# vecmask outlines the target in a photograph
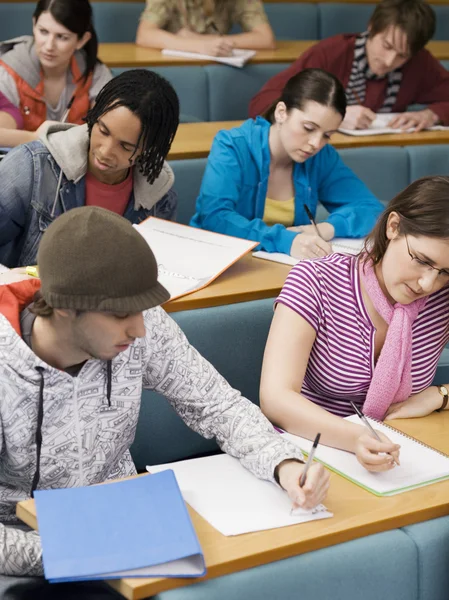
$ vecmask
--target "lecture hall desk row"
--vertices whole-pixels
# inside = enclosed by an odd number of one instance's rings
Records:
[[[190,513],[203,550],[208,571],[206,579],[211,579],[228,574],[381,532],[448,515],[449,511],[449,480],[390,497],[377,497],[336,474],[331,472],[331,485],[326,505],[334,514],[333,518],[271,530],[225,538],[191,508]],[[449,438],[446,433],[449,426],[449,411],[439,414],[435,413],[423,419],[412,419],[393,422],[395,427],[445,453],[449,453]],[[107,582],[129,600],[138,600],[171,589],[194,584],[196,579],[157,578],[153,579],[124,579]],[[28,500],[18,503],[17,516],[31,527],[37,528],[34,500]]]
[[[169,160],[177,160],[208,157],[214,136],[222,129],[229,129],[240,126],[243,121],[222,121],[218,122],[184,123],[180,124],[168,156]],[[338,149],[362,147],[385,146],[399,146],[429,144],[449,144],[449,131],[425,131],[417,133],[404,133],[369,136],[353,136],[336,133],[331,137],[331,144]]]
[[[99,47],[99,58],[111,68],[132,68],[154,66],[168,66],[197,65],[211,64],[211,62],[163,55],[160,50],[139,47],[132,43],[101,43]],[[301,54],[317,42],[316,40],[278,41],[276,50],[265,50],[257,51],[256,55],[249,62],[255,64],[293,62]],[[442,60],[449,59],[449,41],[430,41],[427,47],[437,59]]]

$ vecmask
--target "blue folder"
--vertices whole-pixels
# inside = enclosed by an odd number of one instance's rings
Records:
[[[42,546],[45,577],[53,582],[119,578],[124,577],[199,577],[206,573],[203,554],[173,471],[167,470],[156,474],[103,485],[67,489],[39,490],[35,492],[36,511]]]

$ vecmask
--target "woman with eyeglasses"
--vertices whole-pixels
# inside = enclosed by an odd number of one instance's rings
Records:
[[[355,453],[360,463],[369,471],[384,471],[394,467],[400,449],[379,432],[383,442],[374,439],[363,426],[341,419],[352,414],[351,400],[367,415],[376,419],[419,417],[448,408],[448,385],[433,385],[439,358],[449,339],[449,177],[433,176],[416,180],[393,199],[368,237],[364,250],[359,256],[335,254],[311,261],[303,261],[293,267],[276,302],[276,309],[266,346],[261,379],[261,406],[265,414],[276,424],[292,433],[312,439],[319,430],[324,444]]]
[[[230,56],[234,48],[251,49],[275,49],[275,39],[261,0],[147,0],[145,9],[142,14],[137,32],[136,43],[146,47],[194,52],[214,56]],[[233,25],[240,25],[242,32],[232,32]]]

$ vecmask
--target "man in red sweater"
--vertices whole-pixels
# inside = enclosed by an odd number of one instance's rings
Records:
[[[319,42],[299,57],[289,68],[270,79],[250,103],[249,113],[251,117],[262,114],[279,98],[286,83],[294,75],[306,68],[322,68],[339,78],[345,88],[348,102],[346,116],[342,126],[351,129],[363,129],[368,127],[378,112],[401,113],[390,122],[390,126],[405,129],[415,127],[417,131],[439,123],[449,126],[449,73],[424,47],[433,36],[435,29],[435,15],[429,4],[423,0],[382,0],[376,7],[368,25],[368,30],[362,34],[337,35]],[[428,108],[415,112],[405,112],[410,104],[425,104]]]

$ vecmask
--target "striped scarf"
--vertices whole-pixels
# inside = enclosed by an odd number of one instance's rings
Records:
[[[366,86],[366,81],[372,79],[383,79],[374,74],[369,67],[366,54],[366,43],[370,33],[367,31],[358,35],[355,42],[353,63],[346,91],[347,102],[348,106],[363,104],[365,100]],[[383,105],[377,112],[390,113],[396,101],[402,79],[402,71],[398,69],[387,74],[388,82],[385,98]]]

